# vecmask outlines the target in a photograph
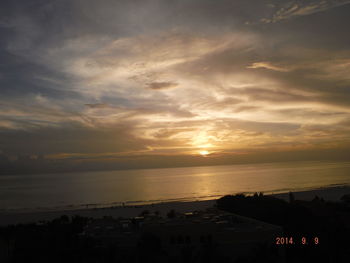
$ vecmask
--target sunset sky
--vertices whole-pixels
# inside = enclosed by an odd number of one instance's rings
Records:
[[[160,156],[196,156],[205,159],[254,154],[267,155],[278,152],[323,151],[328,149],[340,156],[343,149],[350,149],[350,1],[342,0],[234,0],[183,0],[179,1],[151,0],[100,0],[38,0],[24,1],[2,0],[0,6],[0,152],[7,160],[15,160],[22,154],[34,159],[40,155],[47,159],[101,160],[115,158],[116,162],[126,158],[131,161],[136,156],[153,156],[162,167]]]

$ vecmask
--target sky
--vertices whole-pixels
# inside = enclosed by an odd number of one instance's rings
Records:
[[[299,156],[321,158],[344,158],[344,151],[350,150],[350,35],[347,28],[350,23],[350,0],[216,0],[99,0],[1,0],[0,8],[0,165],[19,166],[21,160],[30,163],[46,160],[59,161],[61,165],[99,163],[99,168],[107,166],[129,168],[146,166],[150,162],[155,167],[203,164],[216,164],[242,160],[255,161],[272,159],[282,156],[286,160]]]

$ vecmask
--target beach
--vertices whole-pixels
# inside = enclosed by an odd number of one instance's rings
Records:
[[[178,212],[188,212],[202,210],[215,206],[216,199],[206,200],[182,202],[164,202],[146,205],[126,206],[117,206],[102,208],[93,208],[70,210],[42,211],[30,212],[6,211],[0,212],[0,226],[23,223],[30,223],[51,220],[63,215],[72,216],[77,215],[85,217],[100,218],[107,216],[111,216],[115,218],[121,217],[126,218],[134,217],[139,215],[146,210],[151,213],[158,212],[161,216],[165,216],[170,210],[174,210]],[[335,186],[333,187],[322,188],[300,191],[293,191],[293,194],[296,200],[311,200],[316,196],[322,198],[326,201],[339,201],[342,196],[346,194],[350,194],[350,186]],[[288,201],[289,196],[289,192],[273,194],[271,195]]]

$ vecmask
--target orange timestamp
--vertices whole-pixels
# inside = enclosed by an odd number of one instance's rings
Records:
[[[307,245],[318,245],[320,242],[319,237],[313,237],[309,238],[303,237],[299,238],[287,237],[276,237],[275,242],[276,245],[292,245],[296,244]]]

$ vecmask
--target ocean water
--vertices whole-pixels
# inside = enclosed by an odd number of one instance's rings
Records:
[[[288,163],[273,163],[215,166],[176,168],[107,171],[28,175],[16,175],[0,176],[0,210],[5,211],[20,210],[29,211],[34,210],[86,208],[112,206],[124,204],[139,204],[178,200],[198,200],[213,199],[227,194],[260,192],[269,193],[276,193],[350,184],[350,162],[292,162]]]

